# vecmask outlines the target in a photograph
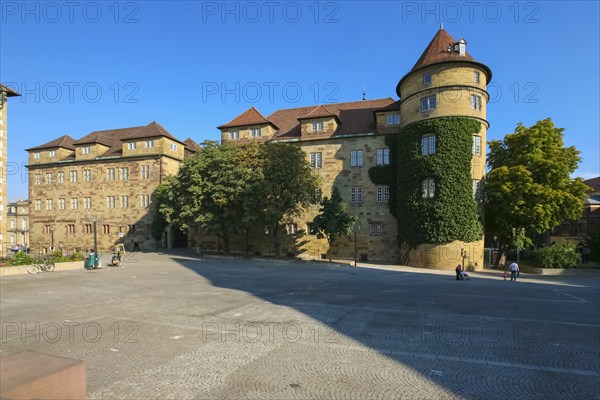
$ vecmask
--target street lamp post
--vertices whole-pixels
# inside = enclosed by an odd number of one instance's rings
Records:
[[[51,226],[51,248],[53,252],[54,250],[54,233],[55,227],[53,226]]]
[[[360,224],[356,223],[354,227],[354,267],[357,267],[357,234],[360,230]]]

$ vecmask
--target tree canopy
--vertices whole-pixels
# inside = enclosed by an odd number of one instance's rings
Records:
[[[555,227],[567,220],[575,220],[581,217],[583,209],[583,202],[589,189],[580,178],[572,179],[570,175],[575,171],[580,161],[579,151],[574,147],[565,147],[563,140],[564,128],[557,128],[549,117],[528,128],[521,123],[517,125],[514,133],[506,135],[504,139],[491,141],[488,159],[489,170],[484,188],[485,216],[485,227],[486,235],[496,237],[503,247],[514,246],[513,228],[517,232],[523,232],[522,243],[531,243],[532,237]]]
[[[349,215],[346,211],[346,205],[342,198],[338,188],[334,187],[332,191],[331,198],[324,197],[321,202],[321,207],[319,213],[309,225],[310,234],[316,234],[318,239],[326,238],[329,245],[329,258],[331,262],[331,247],[335,242],[338,237],[351,234],[357,217]]]

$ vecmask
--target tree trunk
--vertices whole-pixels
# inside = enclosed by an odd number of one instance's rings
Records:
[[[249,258],[249,228],[246,228],[246,258]]]
[[[280,244],[277,239],[278,238],[279,224],[275,224],[274,227],[273,233],[274,245],[274,253],[275,257],[280,257]]]
[[[332,254],[331,252],[332,242],[328,237],[327,241],[328,243],[328,251],[329,261],[331,264],[332,260]]]

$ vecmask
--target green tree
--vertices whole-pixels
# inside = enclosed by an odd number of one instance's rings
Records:
[[[506,135],[504,139],[490,142],[490,152],[488,156],[489,171],[484,188],[485,228],[487,237],[496,237],[503,251],[515,245],[517,235],[513,235],[513,231],[524,233],[519,237],[521,244],[528,245],[535,236],[555,227],[567,220],[578,220],[583,210],[583,202],[589,189],[580,178],[571,179],[570,174],[574,172],[580,162],[579,151],[572,147],[565,147],[563,141],[564,128],[557,128],[549,117],[528,128],[520,122],[513,133]]]
[[[600,261],[600,226],[595,226],[597,227],[591,229],[587,236],[585,238],[583,243],[585,248],[587,248],[589,252],[589,259],[593,261]]]
[[[263,201],[262,217],[273,238],[275,254],[280,256],[280,244],[278,240],[278,235],[282,225],[299,217],[310,204],[316,204],[314,195],[319,186],[319,182],[317,178],[312,172],[304,151],[299,147],[291,144],[281,143],[269,143],[260,146],[263,162],[264,183],[262,187]]]
[[[335,242],[338,237],[351,234],[356,217],[349,215],[346,211],[346,206],[337,187],[334,187],[330,198],[324,197],[321,202],[321,207],[319,213],[309,225],[310,234],[316,234],[318,239],[326,238],[329,246],[328,252],[329,256],[329,260],[331,263],[331,247]]]
[[[174,177],[167,177],[165,182],[158,185],[154,192],[153,211],[151,226],[151,234],[158,245],[162,238],[164,230],[168,225],[167,217],[161,212],[161,208],[168,207],[171,200],[171,187]]]

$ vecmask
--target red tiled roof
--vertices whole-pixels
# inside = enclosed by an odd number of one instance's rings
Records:
[[[170,139],[178,142],[183,143],[172,135],[163,127],[159,124],[153,121],[146,126],[142,127],[122,140],[137,139],[159,137],[166,137]]]
[[[330,111],[327,107],[323,105],[319,105],[307,114],[303,116],[298,118],[299,120],[306,119],[318,118],[327,117],[333,116],[337,118],[337,115]]]
[[[325,108],[339,119],[340,123],[335,135],[349,135],[354,134],[376,132],[376,124],[374,111],[387,106],[395,101],[390,98],[385,98],[381,99],[351,102],[332,104],[328,104]],[[278,129],[273,139],[291,139],[300,138],[300,119],[321,106],[309,106],[305,107],[278,110],[269,115],[267,119],[276,125]]]
[[[20,94],[14,90],[2,84],[0,84],[0,92],[5,92],[7,97],[20,96]]]
[[[583,183],[592,188],[593,190],[593,192],[599,192],[600,190],[600,177],[597,177],[589,179],[583,181]]]
[[[71,150],[75,150],[73,144],[75,140],[68,135],[64,135],[60,137],[42,145],[26,149],[26,151],[40,150],[44,149],[57,148],[65,148]]]
[[[475,64],[485,71],[487,79],[487,83],[491,82],[492,74],[491,69],[483,63],[477,62],[466,50],[464,56],[452,51],[448,51],[449,46],[458,42],[449,33],[442,28],[440,28],[427,47],[415,64],[409,73],[408,73],[401,79],[396,88],[397,93],[401,98],[400,87],[401,83],[412,73],[430,65],[449,62],[467,62]]]
[[[267,124],[273,124],[271,120],[266,119],[256,108],[252,107],[246,111],[235,118],[228,123],[217,127],[219,129],[250,125]]]
[[[394,102],[385,107],[375,110],[375,112],[382,112],[395,111],[399,111],[400,109],[400,105],[401,101],[399,100],[398,100]]]
[[[189,138],[188,138],[182,142],[184,143],[186,149],[187,149],[190,151],[195,152],[200,149],[200,147],[193,139]]]

